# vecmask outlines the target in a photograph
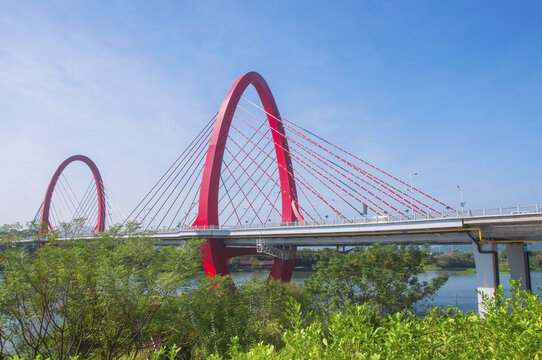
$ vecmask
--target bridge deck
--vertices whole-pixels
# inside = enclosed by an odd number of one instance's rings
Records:
[[[521,242],[537,241],[542,238],[542,213],[491,215],[464,218],[442,218],[415,220],[347,223],[336,224],[314,225],[285,224],[281,226],[248,228],[187,229],[171,232],[159,232],[153,236],[161,239],[164,245],[175,244],[182,240],[193,238],[221,238],[226,246],[255,246],[259,241],[277,245],[318,246],[351,245],[362,245],[376,242],[395,243],[468,244],[474,239],[479,240],[481,235],[483,240],[502,242],[516,241]]]
[[[503,243],[512,242],[533,242],[542,241],[542,211],[518,214],[487,215],[464,217],[448,217],[428,219],[393,221],[384,220],[325,224],[319,225],[302,225],[295,223],[275,225],[276,226],[228,228],[212,227],[207,229],[189,228],[159,231],[150,236],[159,239],[162,246],[176,245],[193,238],[221,239],[226,246],[254,246],[258,244],[308,246],[365,245],[377,242],[388,243],[470,244],[473,240],[479,240]],[[20,244],[29,246],[38,244],[44,240],[22,240]],[[78,236],[91,239],[92,234]]]

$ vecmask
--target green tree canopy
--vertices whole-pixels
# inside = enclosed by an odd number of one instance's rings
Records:
[[[155,241],[145,236],[122,236],[116,230],[97,235],[90,241],[51,241],[31,255],[22,249],[13,248],[5,244],[0,259],[3,269],[0,285],[0,311],[2,315],[2,343],[9,346],[3,348],[3,354],[11,352],[32,359],[39,355],[56,359],[65,359],[75,355],[108,359],[118,358],[121,354],[132,353],[152,345],[153,324],[162,307],[177,296],[178,289],[189,284],[199,270],[199,243],[192,242],[180,247],[155,247]]]
[[[305,288],[322,304],[327,308],[332,310],[343,309],[346,305],[367,303],[378,307],[382,314],[412,308],[415,303],[434,294],[447,280],[447,276],[443,275],[428,282],[418,280],[418,275],[424,271],[424,267],[430,260],[429,248],[410,245],[384,245],[376,244],[365,248],[357,248],[350,252],[345,254],[330,249],[326,249],[318,253],[314,274],[305,281]]]

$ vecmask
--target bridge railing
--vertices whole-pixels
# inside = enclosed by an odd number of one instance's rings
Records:
[[[460,211],[449,211],[441,213],[440,216],[428,217],[416,216],[412,218],[405,217],[400,219],[392,218],[388,216],[373,216],[353,218],[348,219],[332,218],[316,223],[311,223],[301,224],[297,222],[287,223],[268,222],[264,224],[253,224],[231,225],[196,227],[192,226],[186,227],[180,227],[169,229],[152,229],[150,231],[158,234],[175,233],[186,231],[207,230],[223,230],[246,229],[263,229],[291,227],[312,226],[310,227],[341,225],[351,225],[369,223],[383,223],[419,221],[424,221],[432,219],[457,219],[495,216],[524,215],[542,213],[542,204],[534,204],[536,205],[490,208],[486,208],[477,210],[467,209]],[[96,234],[92,233],[84,234],[80,233],[76,234],[64,234],[59,233],[59,238],[64,240],[75,238],[91,238]],[[146,231],[142,229],[134,233],[142,233]]]
[[[371,216],[345,219],[337,218],[332,218],[316,223],[307,223],[304,225],[296,222],[292,223],[285,223],[269,222],[262,224],[225,225],[204,227],[203,230],[222,230],[245,229],[274,228],[309,226],[321,226],[372,223],[403,222],[401,221],[419,221],[442,218],[456,219],[477,217],[505,215],[516,215],[542,212],[542,205],[536,203],[535,205],[491,208],[487,208],[476,210],[468,209],[442,212],[440,216],[426,217],[418,215],[414,217],[392,218],[388,216]],[[162,229],[155,231],[158,233],[168,233],[180,231],[194,231],[203,228],[191,227],[180,227],[172,229]]]
[[[480,210],[465,209],[460,211],[443,212],[443,217],[467,218],[481,216],[506,215],[517,215],[522,214],[537,213],[542,212],[542,207],[539,203],[534,205],[526,206],[503,207],[478,209]]]
[[[487,208],[475,210],[469,209],[442,212],[440,216],[428,217],[421,216],[417,214],[413,218],[405,217],[397,219],[386,216],[371,216],[345,219],[337,218],[330,218],[317,223],[308,223],[304,225],[296,222],[292,223],[285,223],[269,222],[262,224],[253,224],[231,225],[214,226],[214,225],[204,227],[203,230],[226,230],[241,229],[277,228],[307,226],[320,226],[341,225],[371,223],[381,223],[411,221],[420,221],[439,218],[456,219],[477,217],[507,215],[518,215],[538,213],[542,213],[542,205],[536,203],[535,205],[491,208]],[[201,228],[191,226],[189,227],[179,227],[171,229],[162,229],[150,230],[159,234],[169,233],[183,231],[189,231],[202,230]],[[83,236],[92,237],[92,233],[86,234],[73,235],[78,238]],[[69,238],[73,236],[66,237]]]

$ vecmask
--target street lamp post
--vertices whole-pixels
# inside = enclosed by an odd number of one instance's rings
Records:
[[[466,203],[466,202],[463,201],[463,188],[459,185],[456,187],[459,189],[460,193],[460,206],[462,209],[462,213],[464,213],[464,207]]]
[[[419,174],[416,172],[410,175],[410,195],[411,213],[414,220],[415,216],[413,208],[413,176],[415,176]]]

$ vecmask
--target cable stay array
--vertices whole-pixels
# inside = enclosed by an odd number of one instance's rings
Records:
[[[107,230],[112,226],[123,223],[127,216],[127,211],[121,206],[117,196],[103,182],[95,164],[88,158],[82,155],[76,155],[67,159],[62,163],[53,176],[46,192],[46,196],[34,218],[33,222],[40,225],[40,234],[44,235],[49,232],[62,237],[71,237],[90,234]],[[91,179],[86,186],[87,173],[86,178],[82,178],[64,168],[73,161],[81,161],[87,163],[92,170]]]
[[[52,177],[36,220],[40,225],[41,237],[51,230],[63,238],[104,231],[113,224],[119,224],[129,231],[177,232],[188,229],[237,229],[247,227],[279,227],[286,223],[300,226],[381,221],[406,221],[438,217],[455,210],[448,205],[355,154],[310,131],[293,121],[281,116],[270,89],[263,77],[255,72],[248,72],[237,79],[230,88],[217,114],[209,120],[127,216],[118,203],[117,199],[103,182],[97,167],[91,159],[82,155],[74,155],[63,161]],[[277,280],[290,281],[293,272],[296,247],[290,244],[274,244],[262,238],[257,240],[256,246],[226,246],[219,237],[210,237],[201,246],[203,265],[206,276],[225,275],[229,273],[228,259],[239,256],[261,254],[274,258],[269,277]],[[92,179],[84,190],[76,190],[62,171],[74,161],[86,163],[92,173]]]
[[[193,223],[197,215],[197,209],[199,191],[205,156],[216,115],[214,115],[173,163],[139,202],[135,208],[127,217],[126,221],[138,223],[143,230],[153,230],[179,228],[185,228]]]
[[[300,224],[321,224],[333,222],[344,222],[365,221],[369,219],[406,220],[439,217],[446,211],[456,211],[450,206],[362,158],[312,132],[284,117],[278,117],[266,111],[260,101],[252,99],[246,92],[237,103],[231,123],[224,137],[226,143],[221,165],[211,171],[219,172],[220,180],[218,199],[219,227],[230,228],[253,226],[272,226],[283,222],[283,203],[279,171],[285,172],[294,180],[297,199],[291,199]],[[178,230],[193,227],[198,216],[201,182],[210,143],[215,128],[216,114],[206,124],[132,211],[126,219],[139,223],[141,229],[160,231]],[[283,165],[276,158],[282,154],[289,156],[292,164],[291,168]],[[284,136],[270,125],[270,120],[275,120],[284,130]]]

